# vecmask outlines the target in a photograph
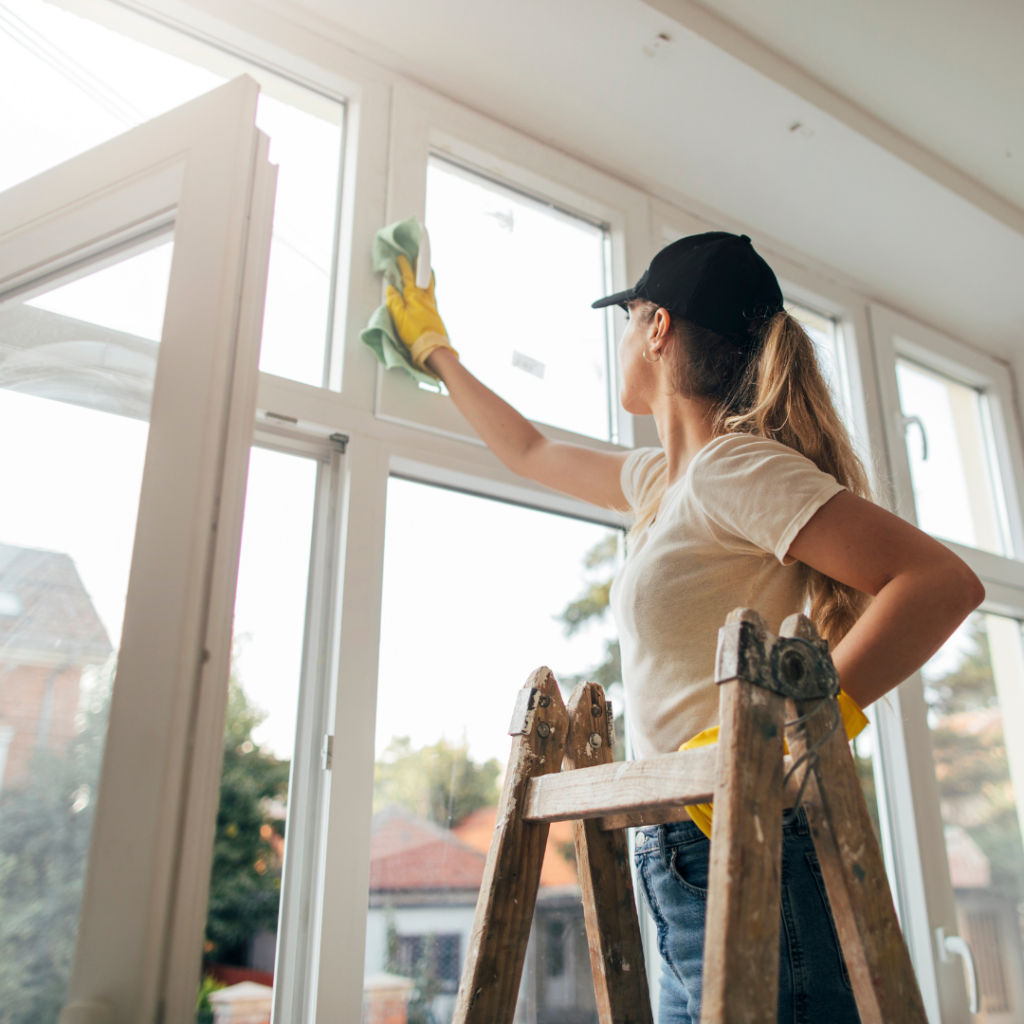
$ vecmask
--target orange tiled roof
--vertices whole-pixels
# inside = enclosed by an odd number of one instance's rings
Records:
[[[554,822],[550,827],[541,876],[541,887],[553,887],[579,884],[573,856],[566,856],[565,851],[572,848],[573,841],[572,822]],[[489,847],[496,819],[497,807],[485,807],[473,812],[451,830],[455,836],[464,843],[486,855]]]
[[[370,890],[478,890],[482,880],[487,855],[463,842],[451,832],[433,823],[417,818],[410,812],[398,807],[389,807],[374,816],[371,839]]]

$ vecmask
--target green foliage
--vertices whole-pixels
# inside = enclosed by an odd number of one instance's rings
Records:
[[[584,555],[584,566],[588,571],[603,570],[601,579],[588,585],[584,594],[576,600],[568,604],[559,617],[563,624],[566,635],[571,636],[593,618],[603,619],[609,607],[609,596],[619,551],[620,535],[617,531],[607,535]]]
[[[30,777],[24,785],[7,787],[0,797],[0,1024],[33,1024],[56,1019],[63,1002],[72,964],[109,704],[110,675],[92,690],[84,714],[83,727],[63,757],[41,749],[33,760]]]
[[[280,873],[275,864],[272,835],[263,835],[261,828],[282,835],[282,822],[269,818],[266,809],[268,800],[286,801],[290,764],[263,751],[252,741],[252,732],[266,716],[250,704],[236,677],[231,677],[224,738],[224,752],[206,934],[206,957],[213,962],[232,962],[243,955],[250,936],[262,929],[276,930],[280,893]]]
[[[926,688],[937,777],[945,822],[963,827],[988,857],[991,865],[993,886],[1017,901],[1024,898],[1024,852],[1003,733],[984,617],[973,616],[969,648],[959,664],[940,678],[931,678]]]
[[[566,635],[571,636],[594,617],[603,618],[609,605],[609,598],[612,579],[600,583],[591,583],[581,597],[569,603],[559,617],[564,625]]]
[[[226,986],[211,975],[205,975],[202,980],[197,998],[197,1007],[196,1024],[213,1024],[214,1018],[213,1006],[209,998],[211,993],[222,989]]]
[[[408,737],[394,737],[381,759],[375,765],[374,812],[395,804],[408,808],[417,816],[447,827],[457,824],[473,811],[481,807],[496,805],[498,798],[497,780],[502,769],[495,758],[479,765],[470,758],[467,744],[453,745],[443,739],[435,744],[414,750]]]

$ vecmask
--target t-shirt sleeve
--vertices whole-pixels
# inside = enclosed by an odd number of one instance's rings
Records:
[[[636,449],[629,453],[623,464],[620,477],[621,486],[629,507],[634,511],[643,507],[650,489],[664,470],[665,454],[661,448],[648,447]]]
[[[751,545],[761,551],[772,552],[785,565],[796,561],[787,554],[792,541],[820,507],[845,488],[806,457],[778,442],[748,435],[730,435],[712,442],[694,459],[689,476],[694,496],[716,538],[727,547],[744,549]]]

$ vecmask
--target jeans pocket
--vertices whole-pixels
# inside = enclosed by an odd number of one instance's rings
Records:
[[[669,855],[669,866],[671,874],[677,883],[687,891],[703,899],[707,900],[710,843],[703,838],[671,848]]]
[[[811,872],[815,879],[831,927],[836,953],[838,957],[843,981],[846,988],[852,991],[852,986],[842,950],[834,918],[828,898],[826,887],[820,865],[815,852],[807,851],[806,858]]]

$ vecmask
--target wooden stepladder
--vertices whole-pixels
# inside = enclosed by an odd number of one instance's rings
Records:
[[[715,681],[721,686],[719,745],[614,764],[612,711],[597,683],[580,683],[565,706],[549,669],[537,669],[519,693],[510,731],[514,737],[455,1010],[454,1024],[512,1024],[550,822],[572,820],[600,1024],[653,1024],[625,828],[681,820],[684,805],[714,801],[701,1024],[774,1024],[777,1018],[783,809],[800,803],[806,810],[862,1024],[927,1024],[925,1012],[836,703],[839,681],[827,647],[805,616],[791,616],[774,636],[756,612],[742,608],[730,614],[719,636]],[[787,737],[791,754],[784,757],[783,736]]]

